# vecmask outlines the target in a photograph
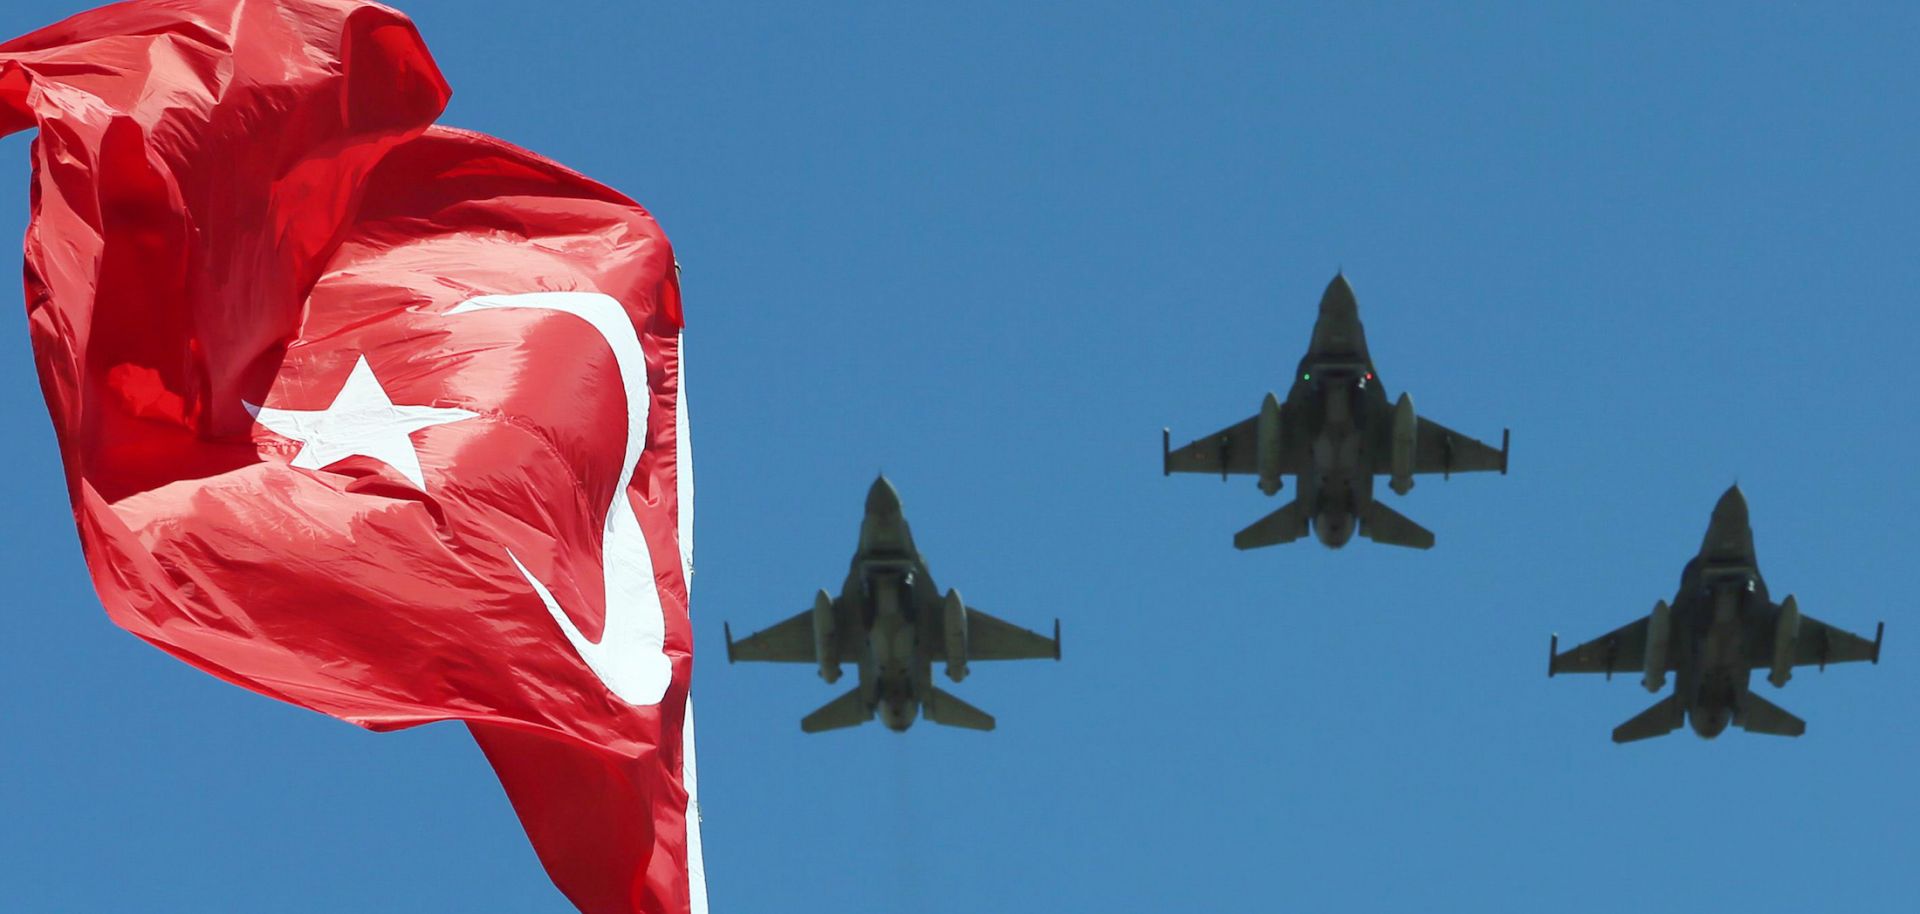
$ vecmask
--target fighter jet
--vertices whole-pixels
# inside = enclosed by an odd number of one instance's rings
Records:
[[[1615,729],[1611,737],[1617,744],[1664,735],[1689,721],[1697,735],[1710,740],[1732,723],[1750,732],[1799,737],[1805,732],[1805,722],[1749,690],[1751,670],[1769,668],[1768,681],[1777,688],[1786,686],[1794,666],[1864,661],[1878,663],[1885,624],[1881,623],[1872,642],[1801,614],[1794,595],[1775,605],[1757,566],[1746,500],[1736,484],[1717,503],[1699,553],[1686,564],[1675,600],[1656,602],[1651,615],[1566,652],[1559,653],[1557,635],[1551,640],[1549,674],[1643,672],[1642,683],[1649,692],[1659,693],[1670,670],[1676,674],[1674,693]]]
[[[955,589],[941,596],[914,542],[894,487],[882,475],[869,490],[858,546],[838,599],[820,590],[811,609],[735,643],[726,626],[728,660],[817,663],[820,677],[832,684],[841,677],[841,663],[857,663],[860,681],[854,689],[802,719],[801,729],[809,733],[854,726],[879,717],[889,729],[905,732],[920,711],[933,723],[978,730],[993,730],[994,717],[933,686],[932,662],[944,660],[946,676],[957,684],[969,674],[969,661],[1060,658],[1060,630],[1057,618],[1051,640],[967,606]]]
[[[1337,274],[1324,292],[1308,351],[1299,363],[1285,401],[1268,392],[1256,416],[1172,451],[1170,430],[1163,429],[1163,473],[1253,474],[1261,491],[1270,496],[1282,490],[1282,476],[1295,476],[1300,490],[1295,500],[1236,534],[1234,544],[1242,550],[1296,541],[1312,530],[1327,547],[1340,548],[1356,533],[1375,542],[1424,549],[1434,545],[1433,533],[1374,499],[1374,475],[1389,474],[1392,491],[1403,496],[1413,488],[1415,474],[1507,471],[1509,438],[1505,432],[1499,451],[1415,414],[1412,398],[1404,391],[1392,406],[1369,355],[1353,292],[1344,276]]]

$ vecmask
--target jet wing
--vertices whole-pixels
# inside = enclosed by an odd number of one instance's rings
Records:
[[[728,661],[796,662],[812,663],[817,661],[814,643],[812,611],[808,610],[736,642],[728,635]]]
[[[1866,661],[1877,662],[1879,654],[1879,639],[1869,640],[1815,619],[1803,615],[1800,619],[1798,634],[1794,641],[1794,666],[1801,666]],[[1755,668],[1762,668],[1770,665],[1770,658],[1755,658]]]
[[[1419,416],[1413,470],[1415,474],[1444,474],[1487,471],[1506,472],[1507,454],[1504,441],[1500,450]],[[1390,449],[1382,449],[1382,459],[1391,459]],[[1387,472],[1391,467],[1381,467],[1379,472]]]
[[[813,610],[808,610],[736,642],[727,629],[728,662],[745,661],[816,663]],[[835,635],[838,663],[858,662],[864,632],[859,625],[850,623],[841,601],[834,601]],[[823,591],[820,599],[827,599]]]
[[[1055,635],[1051,638],[1025,629],[968,606],[967,613],[968,660],[1060,659],[1060,646],[1057,620],[1055,624]]]
[[[1253,474],[1257,472],[1257,449],[1256,424],[1259,419],[1255,416],[1212,435],[1201,438],[1166,454],[1164,470],[1168,473],[1179,472],[1221,474]]]
[[[1607,634],[1566,651],[1553,653],[1550,661],[1549,676],[1564,673],[1602,673],[1641,672],[1646,660],[1646,643],[1649,619],[1642,617]]]

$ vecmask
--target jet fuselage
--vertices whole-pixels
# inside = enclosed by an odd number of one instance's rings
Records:
[[[1771,622],[1773,608],[1764,581],[1750,564],[1717,563],[1694,558],[1683,573],[1680,589],[1672,605],[1676,694],[1691,727],[1702,738],[1712,738],[1725,730],[1749,688],[1754,627]]]
[[[1307,449],[1310,459],[1305,471],[1295,475],[1300,500],[1308,507],[1314,533],[1323,544],[1337,549],[1351,540],[1358,527],[1358,517],[1373,499],[1375,448],[1380,437],[1376,423],[1388,421],[1390,408],[1373,369],[1352,291],[1343,278],[1336,278],[1323,297],[1308,353],[1300,360],[1287,402],[1298,427],[1310,436]]]
[[[1686,564],[1672,607],[1673,621],[1671,650],[1674,658],[1676,697],[1695,733],[1710,740],[1729,726],[1749,689],[1754,641],[1772,624],[1778,611],[1758,570],[1746,501],[1736,486],[1716,505],[1699,553]]]
[[[930,693],[932,656],[922,647],[921,626],[938,621],[923,618],[917,607],[938,606],[938,591],[914,544],[896,493],[883,479],[869,493],[859,544],[841,595],[868,632],[859,664],[860,691],[887,728],[902,732],[913,724],[921,704]]]

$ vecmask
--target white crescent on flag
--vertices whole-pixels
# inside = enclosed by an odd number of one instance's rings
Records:
[[[627,491],[644,448],[650,399],[643,347],[631,319],[619,301],[602,293],[566,292],[536,292],[482,296],[464,302],[447,312],[456,315],[503,309],[543,309],[572,315],[585,321],[602,337],[612,351],[626,398],[628,423],[625,454],[603,531],[603,569],[605,581],[604,627],[598,643],[587,638],[543,583],[509,550],[508,555],[542,601],[582,660],[617,697],[634,706],[656,705],[662,700],[672,677],[671,663],[665,651],[665,620],[649,549]]]

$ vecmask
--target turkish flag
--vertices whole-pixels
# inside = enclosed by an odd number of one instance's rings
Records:
[[[26,240],[26,290],[33,343],[89,568],[109,616],[132,633],[226,681],[379,731],[447,719],[465,720],[493,764],[554,882],[585,912],[692,912],[706,909],[693,804],[690,674],[691,493],[675,260],[660,227],[633,201],[555,163],[487,136],[432,126],[449,92],[410,21],[388,8],[356,0],[139,0],[98,9],[0,46],[0,134],[33,127],[33,213]]]

